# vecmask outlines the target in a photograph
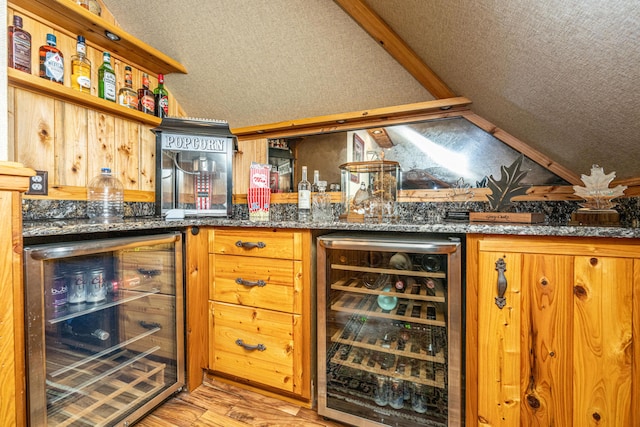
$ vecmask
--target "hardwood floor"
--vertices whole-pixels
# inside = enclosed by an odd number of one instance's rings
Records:
[[[346,425],[337,422],[324,420],[316,411],[242,389],[233,386],[213,379],[206,382],[191,393],[183,392],[169,400],[137,423],[136,427],[245,427],[249,426],[266,427],[320,426],[333,427],[342,427]]]

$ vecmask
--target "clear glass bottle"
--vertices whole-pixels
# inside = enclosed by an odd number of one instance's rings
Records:
[[[149,114],[153,115],[155,111],[155,103],[154,96],[153,92],[149,88],[149,77],[147,73],[143,73],[142,78],[142,87],[138,89],[138,110],[143,112]]]
[[[312,192],[317,192],[318,190],[319,175],[319,171],[318,170],[314,170],[313,177],[312,188]]]
[[[125,66],[124,81],[124,86],[119,89],[118,96],[118,103],[123,106],[133,109],[138,109],[138,98],[137,93],[132,87],[132,69],[129,65]]]
[[[62,85],[64,81],[64,57],[61,51],[56,46],[56,37],[54,34],[48,33],[46,37],[47,43],[39,48],[39,75],[40,77]]]
[[[86,56],[86,48],[85,39],[82,35],[77,36],[76,55],[73,55],[71,59],[71,73],[71,87],[85,93],[90,93],[91,87],[91,62]]]
[[[161,118],[167,117],[168,115],[169,104],[168,103],[168,93],[164,86],[164,78],[163,74],[158,74],[158,86],[153,90],[155,106],[154,111],[154,115]]]
[[[307,178],[307,166],[302,166],[302,177],[298,184],[298,221],[303,222],[309,222],[311,218],[311,185]]]
[[[124,187],[118,178],[112,175],[110,168],[101,168],[101,174],[93,178],[90,182],[88,187],[87,202],[87,216],[95,221],[106,222],[117,221],[122,220],[124,213]]]
[[[12,68],[26,72],[31,74],[31,35],[23,29],[23,22],[21,17],[17,15],[13,15],[13,26],[9,26],[8,31],[8,66]]]
[[[325,192],[327,184],[326,181],[317,181],[318,192],[313,195],[312,208],[312,217],[314,222],[331,222],[333,219],[331,204],[331,199],[329,194]]]
[[[115,73],[111,64],[111,57],[109,52],[103,52],[103,62],[98,71],[98,96],[103,99],[114,102],[116,102],[116,80]]]

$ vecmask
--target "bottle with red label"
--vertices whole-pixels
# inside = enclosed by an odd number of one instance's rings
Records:
[[[154,91],[155,109],[155,116],[163,118],[168,116],[168,93],[164,86],[164,78],[163,74],[158,74],[158,85]]]
[[[8,66],[31,74],[31,35],[23,29],[23,22],[21,17],[17,15],[14,15],[13,20],[14,26],[9,26],[8,33],[9,48],[8,53]]]
[[[147,73],[143,73],[142,78],[142,87],[138,91],[138,110],[145,113],[153,115],[155,111],[155,105],[154,94],[149,88],[149,78]]]

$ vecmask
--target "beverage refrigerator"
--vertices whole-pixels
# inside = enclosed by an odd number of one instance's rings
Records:
[[[448,427],[461,426],[463,422],[463,348],[462,245],[460,237],[369,233],[355,234],[336,233],[319,236],[317,245],[318,333],[318,414],[357,426],[411,426]]]
[[[182,265],[182,234],[176,231],[152,235],[111,237],[86,240],[25,245],[24,256],[28,421],[30,426],[129,426],[184,385],[184,323]]]

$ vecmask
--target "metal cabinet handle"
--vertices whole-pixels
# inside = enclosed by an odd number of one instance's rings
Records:
[[[259,280],[254,282],[250,281],[244,280],[241,278],[236,278],[235,282],[238,284],[249,287],[257,286],[260,287],[264,287],[267,283],[263,280]]]
[[[250,345],[244,343],[242,339],[238,339],[235,341],[236,345],[240,346],[247,350],[253,350],[264,351],[266,350],[266,346],[264,344]]]
[[[241,247],[245,249],[264,248],[267,246],[264,242],[244,242],[240,240],[239,240],[234,244],[238,247]]]
[[[495,303],[501,310],[506,304],[506,299],[504,296],[507,289],[507,280],[505,276],[506,267],[506,263],[503,258],[499,258],[495,263],[496,267],[495,268],[498,273],[497,286],[498,296],[495,297]]]

